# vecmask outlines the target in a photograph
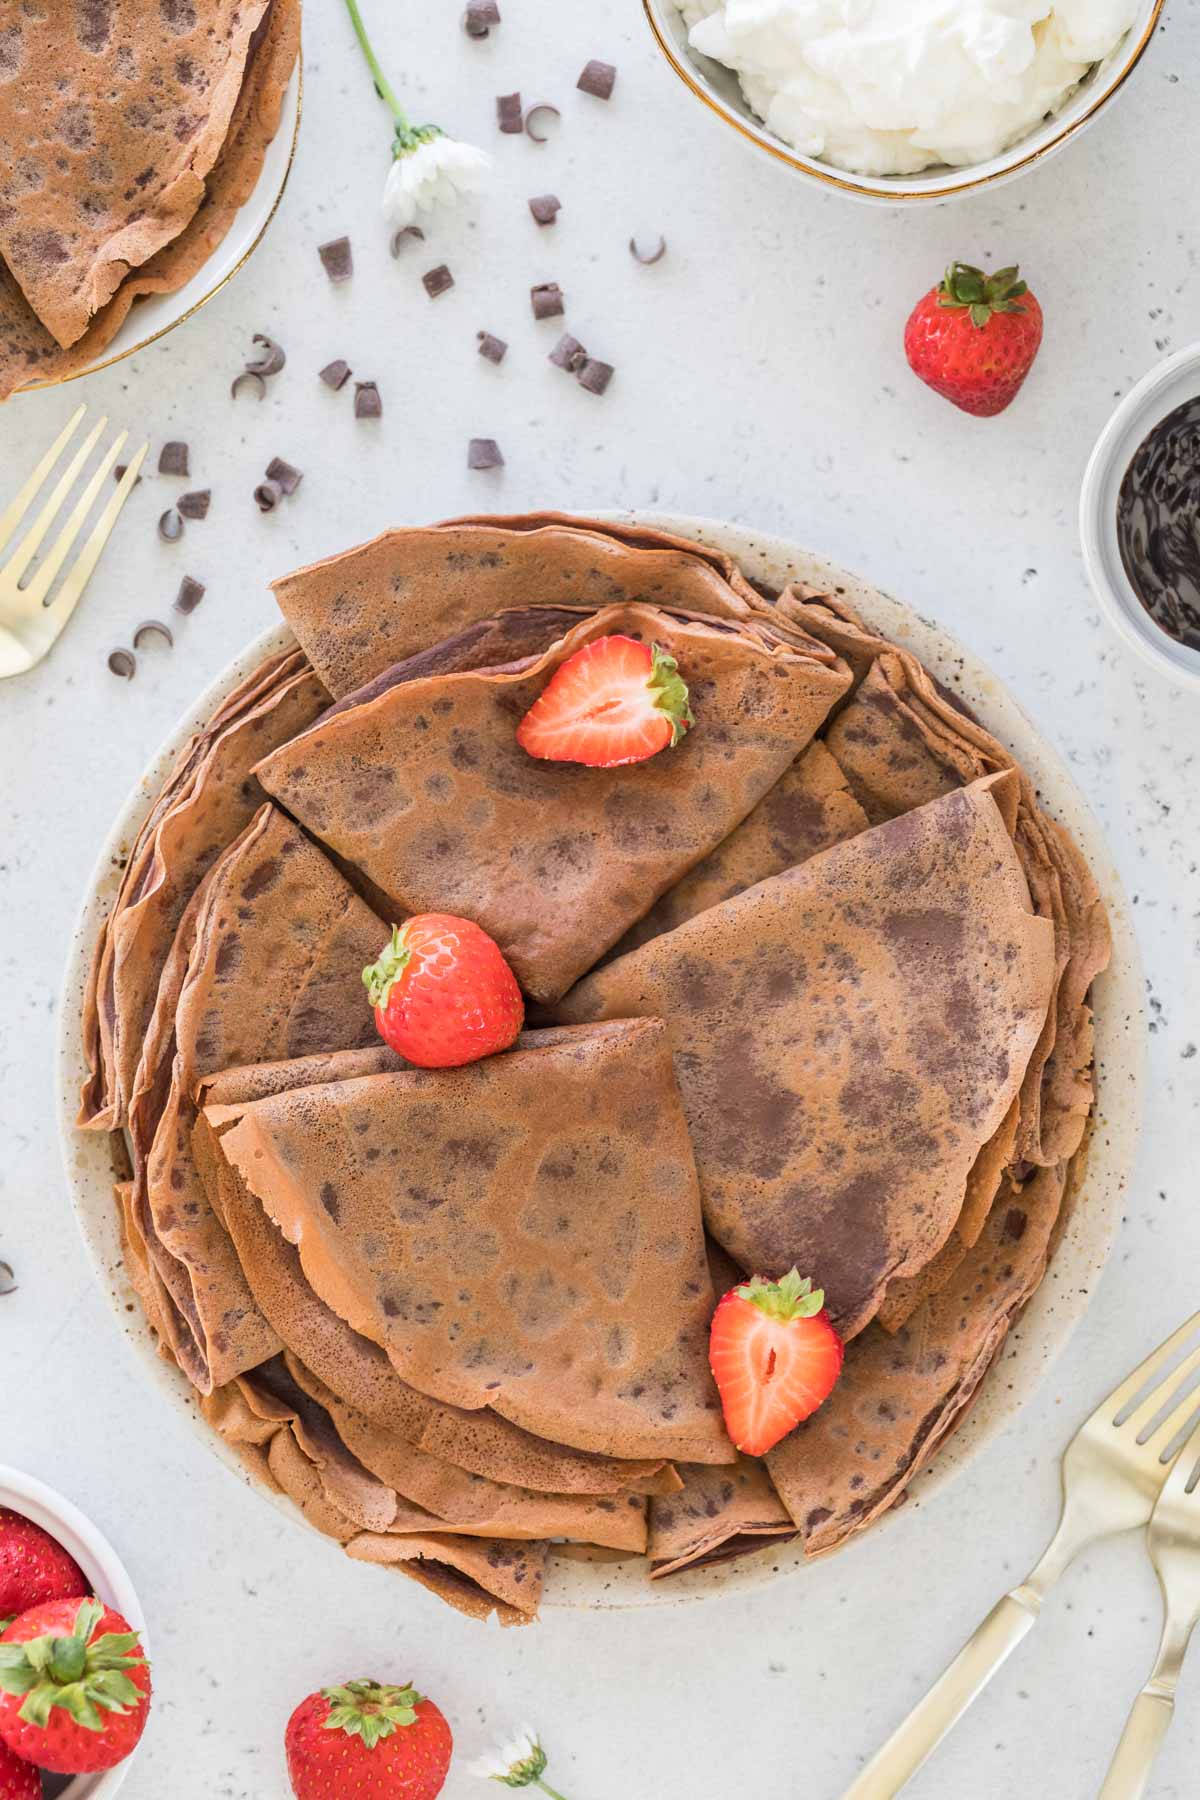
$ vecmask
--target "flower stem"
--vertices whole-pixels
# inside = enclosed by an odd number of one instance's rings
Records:
[[[540,1778],[535,1778],[534,1785],[545,1793],[552,1800],[564,1800],[564,1796]]]
[[[371,72],[377,92],[390,111],[396,124],[398,137],[408,132],[411,128],[408,116],[388,82],[372,46],[363,21],[357,0],[345,0],[355,33]]]

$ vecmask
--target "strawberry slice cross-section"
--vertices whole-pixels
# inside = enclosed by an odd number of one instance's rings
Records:
[[[824,1309],[824,1294],[794,1268],[777,1283],[758,1276],[727,1293],[717,1306],[710,1329],[710,1364],[720,1395],[727,1429],[735,1446],[747,1455],[762,1456],[821,1405],[838,1382],[845,1350]]]
[[[530,755],[544,760],[577,762],[596,767],[611,767],[643,761],[676,744],[693,722],[687,687],[673,658],[657,647],[617,633],[595,640],[563,662],[517,728],[517,740]]]

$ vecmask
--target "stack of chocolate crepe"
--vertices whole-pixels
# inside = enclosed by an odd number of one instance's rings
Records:
[[[245,680],[182,752],[145,822],[96,950],[84,1024],[89,1064],[80,1124],[119,1134],[130,1164],[117,1188],[130,1271],[160,1346],[202,1394],[206,1415],[252,1471],[355,1557],[393,1567],[470,1613],[521,1623],[535,1614],[548,1552],[646,1557],[653,1579],[799,1538],[810,1555],[830,1551],[896,1501],[968,1407],[1047,1264],[1092,1103],[1090,986],[1109,954],[1105,915],[1087,867],[1006,751],[906,653],[873,635],[836,599],[793,590],[765,598],[719,553],[645,529],[541,515],[400,530],[276,584],[298,646]],[[431,909],[476,919],[501,945],[528,999],[531,1023],[510,1051],[458,1070],[416,1070],[378,1044],[361,976],[397,920]],[[820,1411],[761,1462],[738,1455],[726,1434],[706,1355],[714,1300],[748,1272],[778,1276],[794,1265],[820,1285],[847,1348],[843,1377]],[[602,769],[533,760],[516,744],[516,725],[567,657],[611,633],[657,644],[678,661],[696,720],[678,746],[639,765]]]
[[[301,0],[121,0],[121,4],[13,8],[12,24],[0,31],[0,401],[22,386],[65,377],[88,367],[109,345],[139,297],[180,289],[213,253],[256,184],[299,50]]]

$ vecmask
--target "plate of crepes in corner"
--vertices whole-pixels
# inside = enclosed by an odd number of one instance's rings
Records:
[[[299,124],[301,0],[127,0],[121,5],[16,9],[12,24],[0,31],[0,402],[27,388],[57,385],[131,355],[190,316],[237,272],[264,235],[286,184]]]
[[[351,1556],[423,1583],[459,1610],[526,1623],[540,1605],[658,1605],[792,1575],[926,1503],[1012,1418],[1085,1308],[1109,1248],[1134,1150],[1144,1044],[1141,977],[1125,901],[1101,834],[1059,761],[999,682],[943,629],[793,544],[702,519],[541,514],[397,529],[273,584],[283,620],[226,670],[145,774],[101,851],[67,972],[60,1053],[64,1158],[84,1237],[119,1322],[151,1379],[229,1465]],[[434,912],[489,940],[525,1021],[492,1054],[457,1067],[415,1066],[363,977]],[[820,1403],[766,1434],[744,1429],[733,1386],[713,1379],[761,1331],[802,1331],[826,1347]],[[627,751],[631,715],[607,701],[580,707],[578,679],[619,664],[655,671],[674,723],[653,745]],[[582,760],[553,753],[564,717],[626,736],[626,751],[638,760]],[[787,1319],[747,1295],[791,1293]]]

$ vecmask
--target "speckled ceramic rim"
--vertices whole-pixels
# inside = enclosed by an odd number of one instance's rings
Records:
[[[141,1634],[147,1657],[150,1649],[140,1605],[129,1575],[111,1544],[74,1504],[41,1481],[14,1468],[0,1465],[0,1506],[18,1511],[53,1536],[84,1570],[98,1598],[114,1608]],[[137,1750],[116,1768],[96,1774],[76,1776],[62,1792],[60,1800],[114,1800],[137,1754]]]
[[[1180,404],[1200,396],[1200,342],[1180,350],[1150,370],[1121,401],[1097,441],[1086,470],[1080,494],[1080,531],[1085,563],[1094,590],[1106,616],[1126,646],[1178,684],[1200,689],[1200,652],[1174,641],[1154,623],[1141,603],[1125,571],[1117,538],[1117,505],[1122,479],[1136,450],[1149,432]]]
[[[1049,125],[1045,123],[990,162],[957,169],[943,166],[916,176],[872,177],[846,172],[798,152],[770,132],[749,111],[730,104],[715,89],[694,57],[678,46],[666,17],[673,0],[642,0],[646,19],[662,54],[691,93],[743,139],[798,174],[859,201],[884,205],[941,202],[1006,182],[1052,156],[1089,124],[1122,88],[1139,63],[1159,23],[1165,0],[1144,0],[1142,12],[1119,49],[1083,81]]]
[[[142,351],[190,319],[232,281],[259,247],[282,201],[295,156],[303,107],[303,68],[301,52],[284,95],[279,129],[267,150],[263,168],[251,195],[238,211],[226,237],[216,248],[207,262],[226,256],[247,231],[254,233],[234,263],[207,290],[191,301],[186,298],[203,272],[203,268],[175,293],[154,294],[135,301],[116,338],[99,361],[69,374],[26,384],[17,393],[35,392],[64,385],[99,372]],[[132,342],[122,344],[122,339],[147,322],[147,314],[170,313],[161,325]],[[281,172],[277,165],[277,145],[287,147]],[[270,198],[265,218],[260,208]],[[289,134],[286,122],[294,110]]]
[[[836,591],[886,636],[911,648],[934,674],[968,703],[1026,767],[1048,810],[1070,830],[1088,859],[1110,911],[1114,936],[1113,967],[1095,983],[1098,1108],[1086,1173],[1046,1280],[1011,1333],[969,1416],[910,1489],[907,1505],[884,1515],[871,1531],[884,1529],[922,1509],[1015,1417],[1082,1317],[1113,1240],[1135,1152],[1146,1040],[1140,958],[1118,872],[1098,826],[1063,763],[986,666],[934,622],[825,560],[776,537],[696,517],[615,514],[714,545],[732,556],[749,576],[779,589],[795,579],[822,591]],[[60,1134],[68,1183],[88,1253],[119,1327],[133,1347],[148,1380],[196,1425],[206,1447],[244,1481],[249,1480],[233,1453],[203,1420],[186,1379],[158,1355],[123,1268],[107,1136],[73,1128],[84,1071],[81,1043],[81,1001],[95,936],[119,884],[120,868],[163,778],[185,740],[254,666],[295,642],[282,624],[258,637],[198,700],[132,792],[100,852],[70,950],[61,1010],[58,1067]],[[659,1582],[649,1582],[642,1559],[627,1564],[554,1558],[548,1572],[545,1604],[590,1608],[666,1605],[757,1587],[807,1566],[799,1547],[791,1546]],[[255,1490],[301,1523],[290,1502],[259,1487]]]

